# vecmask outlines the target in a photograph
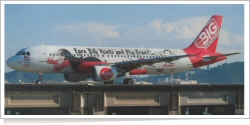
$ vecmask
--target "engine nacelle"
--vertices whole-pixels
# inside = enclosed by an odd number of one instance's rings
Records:
[[[68,73],[70,74],[66,73],[64,75],[65,80],[70,82],[74,82],[83,81],[87,79],[88,78],[90,78],[90,76],[85,74],[78,74]]]
[[[97,81],[101,81],[99,82],[106,81],[111,81],[117,78],[119,73],[118,72],[118,71],[116,67],[102,66],[94,66],[91,70],[91,76],[92,80]]]

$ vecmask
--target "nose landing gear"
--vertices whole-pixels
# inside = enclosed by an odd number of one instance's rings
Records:
[[[43,73],[38,73],[39,80],[36,81],[36,84],[42,84],[42,79]]]

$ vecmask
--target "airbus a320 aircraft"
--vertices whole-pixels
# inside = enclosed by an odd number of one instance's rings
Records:
[[[82,81],[90,77],[95,81],[105,82],[103,84],[113,84],[113,80],[117,78],[129,75],[156,74],[168,74],[188,70],[215,63],[227,59],[227,56],[240,53],[235,53],[223,54],[216,52],[219,37],[219,33],[222,22],[222,16],[214,14],[193,42],[189,47],[182,49],[156,49],[136,48],[102,47],[69,46],[37,46],[25,48],[21,50],[14,56],[7,60],[7,65],[11,68],[18,70],[29,72],[37,72],[39,76],[39,80],[36,81],[37,85],[42,83],[42,77],[43,73],[64,73],[65,80],[73,82]],[[124,84],[133,84],[133,80],[128,77],[124,79]]]

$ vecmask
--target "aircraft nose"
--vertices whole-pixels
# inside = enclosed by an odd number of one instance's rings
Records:
[[[6,63],[8,67],[13,68],[13,70],[15,66],[14,62],[15,62],[13,58],[14,57],[12,57],[8,59]]]
[[[12,68],[13,69],[18,69],[16,70],[21,69],[22,65],[22,61],[18,58],[14,56],[14,57],[9,58],[6,63],[8,67]]]

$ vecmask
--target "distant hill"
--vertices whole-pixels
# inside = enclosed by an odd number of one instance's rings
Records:
[[[234,83],[235,84],[242,83],[243,85],[244,81],[244,62],[236,62],[232,63],[225,63],[209,69],[199,69],[189,70],[196,72],[193,74],[188,74],[188,80],[197,80],[198,83],[202,83],[221,84],[230,84]],[[164,79],[168,78],[169,79],[171,78],[171,74],[166,74],[164,75],[156,75],[150,76],[143,78],[137,79],[137,81],[145,81],[154,83],[158,80],[160,79]],[[174,79],[179,79],[186,80],[186,72],[182,72],[178,73],[174,73]]]
[[[216,84],[225,83],[244,83],[244,62],[236,62],[228,64],[226,63],[210,69],[197,74],[197,75],[192,76],[193,79],[197,79],[199,83],[218,83]]]
[[[226,83],[230,84],[231,83],[236,83],[234,84],[240,83],[244,83],[244,62],[233,62],[235,63],[231,63],[227,64],[227,63],[208,69],[197,69],[191,70],[195,72],[194,74],[189,74],[188,77],[189,80],[197,80],[199,84],[200,83],[224,84]],[[18,83],[20,79],[21,78],[22,78],[22,82],[35,82],[38,78],[38,77],[37,73],[26,72],[16,71],[10,71],[12,72],[5,73],[5,80],[6,80],[11,83]],[[46,82],[61,82],[65,81],[64,78],[63,74],[57,73],[44,73],[43,77],[43,81]],[[171,78],[171,74],[167,74],[163,75],[151,75],[147,77],[139,78],[135,78],[137,82],[138,81],[146,81],[151,83],[155,83],[157,80],[162,79]],[[174,79],[180,79],[185,80],[186,78],[186,72],[182,72],[178,73],[174,73]],[[124,80],[120,78],[119,78],[114,81],[116,82],[120,82]]]

